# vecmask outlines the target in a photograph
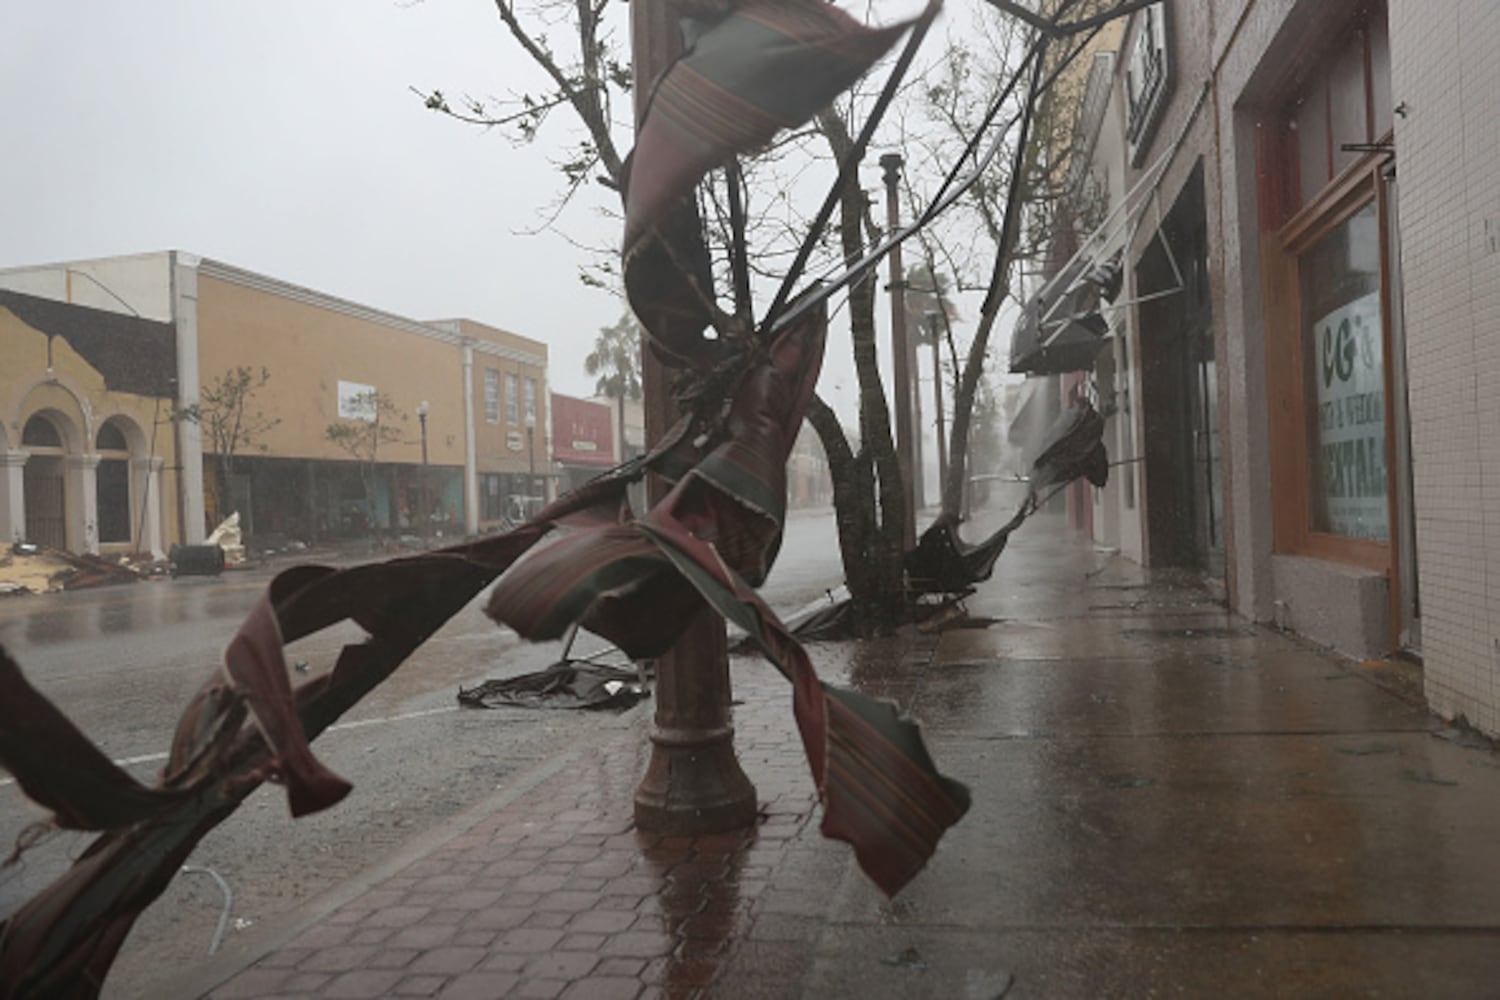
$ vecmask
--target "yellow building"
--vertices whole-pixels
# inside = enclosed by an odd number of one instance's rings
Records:
[[[467,320],[417,321],[180,251],[0,271],[0,527],[10,536],[82,551],[143,550],[158,553],[173,542],[198,542],[221,517],[238,510],[248,543],[312,542],[370,532],[470,535],[494,524],[523,498],[546,495],[550,435],[547,423],[546,344]],[[230,446],[213,419],[213,393],[241,368],[253,375],[244,415],[264,417],[252,438]],[[197,406],[200,419],[172,419]]]
[[[175,348],[171,328],[165,324],[0,290],[0,530],[6,542],[27,540],[76,551],[115,553],[142,551],[161,555],[164,540],[177,535],[176,506],[161,499],[177,490],[175,442],[170,429]]]

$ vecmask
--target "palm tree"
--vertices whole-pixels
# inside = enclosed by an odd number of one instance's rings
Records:
[[[595,393],[616,400],[618,409],[619,460],[624,461],[624,409],[626,400],[640,400],[642,396],[640,361],[640,332],[635,318],[626,312],[616,324],[601,328],[593,349],[584,359],[585,374],[596,376]]]

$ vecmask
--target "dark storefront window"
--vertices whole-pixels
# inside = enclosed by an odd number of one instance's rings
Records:
[[[126,458],[101,458],[97,471],[97,494],[98,540],[105,544],[131,541],[129,482],[129,467]]]
[[[96,448],[101,456],[96,475],[97,494],[98,541],[105,544],[131,542],[130,484],[128,446],[123,432],[113,423],[107,422],[101,428],[96,439]]]
[[[484,521],[499,521],[504,515],[506,497],[503,489],[502,476],[493,474],[485,474],[480,477],[480,519]]]

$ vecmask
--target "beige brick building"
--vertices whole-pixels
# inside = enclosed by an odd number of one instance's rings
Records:
[[[316,541],[368,532],[465,534],[499,523],[512,495],[546,494],[550,480],[546,344],[468,320],[416,321],[206,258],[164,252],[0,271],[0,440],[4,453],[1,525],[8,537],[30,537],[82,551],[161,550],[172,542],[197,542],[219,517],[237,509],[248,539]],[[239,452],[226,482],[205,423],[170,419],[173,413],[200,400],[203,390],[241,365],[266,375],[250,403],[273,423]],[[342,447],[330,428],[349,427],[343,440],[376,441],[374,449]],[[128,337],[147,346],[147,355],[119,350]]]

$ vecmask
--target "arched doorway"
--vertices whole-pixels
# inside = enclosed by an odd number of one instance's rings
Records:
[[[23,487],[26,541],[59,549],[67,549],[66,520],[67,516],[64,437],[61,429],[49,416],[39,413],[30,418],[24,426],[21,445],[30,454],[23,469]]]

